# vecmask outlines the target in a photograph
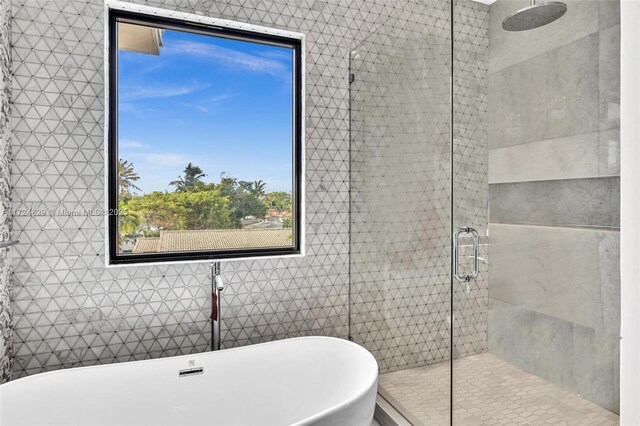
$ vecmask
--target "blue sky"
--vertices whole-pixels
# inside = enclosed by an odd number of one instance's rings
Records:
[[[132,162],[141,179],[136,183],[144,192],[174,190],[167,184],[178,177],[189,162],[201,167],[207,175],[205,182],[217,182],[221,172],[226,172],[240,180],[264,180],[267,184],[267,191],[291,191],[292,125],[292,80],[293,55],[291,49],[176,31],[166,30],[159,56],[123,51],[119,51],[119,157]]]

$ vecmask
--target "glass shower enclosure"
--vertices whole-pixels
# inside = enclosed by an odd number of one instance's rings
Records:
[[[394,15],[350,52],[350,338],[373,352],[380,366],[379,394],[414,425],[429,424],[618,424],[619,326],[619,0],[566,0],[566,13],[525,32],[502,28],[504,19],[531,4],[525,0],[499,0],[490,6],[473,0],[406,2]]]

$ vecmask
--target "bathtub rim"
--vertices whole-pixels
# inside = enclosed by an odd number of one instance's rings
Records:
[[[311,416],[290,425],[291,426],[302,426],[324,417],[331,413],[338,411],[342,408],[346,407],[363,397],[375,386],[377,395],[377,384],[379,372],[379,368],[376,358],[366,348],[352,341],[345,339],[327,336],[301,336],[303,337],[291,338],[294,339],[323,339],[336,341],[340,341],[357,348],[357,350],[361,351],[372,361],[375,366],[375,373],[373,376],[373,380],[367,383],[367,386],[363,389],[356,392],[350,397],[335,405],[319,412]],[[267,342],[271,344],[275,342]],[[375,406],[375,399],[374,401],[374,408]]]
[[[322,340],[335,342],[349,346],[362,353],[365,358],[375,366],[375,374],[372,375],[372,379],[368,379],[365,386],[355,392],[347,398],[336,404],[327,408],[317,412],[310,416],[290,424],[289,426],[303,426],[311,423],[352,404],[370,392],[372,387],[377,386],[379,371],[378,363],[373,355],[364,347],[352,341],[342,338],[327,336],[301,336],[260,343],[225,349],[222,351],[236,351],[249,349],[257,346],[278,344],[286,341],[297,340]],[[0,385],[0,395],[2,394],[3,388],[10,387],[12,383],[20,382],[23,383],[41,378],[44,376],[55,375],[62,373],[66,370],[77,370],[101,368],[112,368],[118,364],[139,363],[147,363],[162,362],[169,358],[202,357],[214,354],[219,351],[208,351],[191,354],[179,355],[167,357],[131,361],[127,361],[120,363],[114,362],[114,363],[75,367],[44,372],[16,379]],[[358,362],[358,365],[366,364]]]

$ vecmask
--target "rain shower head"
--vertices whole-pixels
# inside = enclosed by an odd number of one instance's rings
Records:
[[[531,5],[516,12],[505,19],[502,23],[502,29],[509,31],[524,31],[541,27],[550,23],[562,17],[567,12],[567,4],[560,2],[549,2],[536,5],[535,0],[531,0]]]

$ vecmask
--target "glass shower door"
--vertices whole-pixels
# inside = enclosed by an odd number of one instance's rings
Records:
[[[619,391],[620,288],[619,261],[619,0],[565,0],[566,14],[557,2],[551,10],[540,1],[534,10],[529,0],[497,0],[490,7],[471,0],[454,0],[453,82],[453,228],[457,235],[458,256],[452,260],[459,273],[453,282],[452,421],[455,425],[529,424],[618,425]],[[502,25],[505,19],[525,7],[526,12]]]
[[[414,424],[450,424],[451,290],[451,84],[451,52],[450,1],[429,0],[409,5],[398,11],[351,52],[350,63],[350,188],[350,338],[368,349],[375,355],[380,367],[379,393]]]
[[[619,270],[619,0],[566,0],[566,13],[554,21],[527,31],[506,31],[501,22],[521,8],[530,7],[530,0],[498,0],[490,6],[471,0],[430,0],[404,6],[353,49],[350,58],[350,338],[373,352],[380,366],[379,393],[414,425],[555,424],[618,424],[619,396],[620,277]]]

